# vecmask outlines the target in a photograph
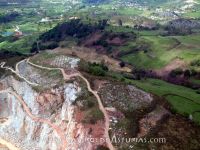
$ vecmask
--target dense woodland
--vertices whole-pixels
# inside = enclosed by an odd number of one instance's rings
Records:
[[[184,35],[191,34],[192,32],[192,30],[197,29],[199,29],[200,27],[200,21],[196,20],[182,19],[178,19],[176,20],[170,21],[165,28],[166,32],[167,30],[167,35]]]
[[[20,16],[20,14],[16,12],[11,12],[13,13],[5,14],[0,14],[0,23],[7,23],[16,19],[16,17]]]
[[[39,37],[38,41],[40,41],[39,46],[40,49],[39,50],[49,49],[53,49],[57,47],[58,47],[58,42],[59,42],[70,36],[78,39],[81,39],[98,30],[103,30],[107,24],[107,20],[100,20],[98,23],[94,24],[88,24],[84,23],[79,19],[74,19],[76,20],[71,20],[71,21],[60,24],[59,24],[54,28],[43,34]],[[31,53],[32,52],[34,52],[38,50],[38,47],[37,42],[35,42],[32,47]],[[48,45],[46,45],[40,44],[46,42],[52,42]]]

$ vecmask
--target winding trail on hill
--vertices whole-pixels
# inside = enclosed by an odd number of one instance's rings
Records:
[[[33,86],[38,86],[38,84],[32,82],[27,80],[27,79],[19,74],[18,69],[15,70],[10,67],[5,66],[6,62],[1,62],[0,64],[0,68],[7,70],[9,70],[16,75],[21,79],[22,79],[29,84]],[[22,62],[20,60],[20,62],[16,64],[16,69],[18,65],[18,64]]]
[[[62,68],[52,68],[46,67],[32,63],[31,61],[30,63],[30,59],[27,59],[27,61],[29,64],[42,69],[53,70],[60,70],[62,73],[64,79],[67,80],[68,80],[73,77],[79,77],[84,80],[87,85],[88,91],[92,93],[96,98],[98,102],[99,106],[99,108],[102,112],[104,114],[105,120],[105,134],[104,132],[105,136],[107,145],[110,150],[115,150],[114,146],[113,146],[109,136],[109,125],[110,127],[109,117],[107,113],[97,92],[97,91],[92,90],[92,89],[88,80],[79,72],[72,74],[68,75],[66,74],[64,69]]]
[[[25,111],[30,118],[36,122],[39,122],[44,124],[48,124],[51,128],[55,130],[60,137],[62,142],[62,150],[65,150],[67,143],[65,139],[65,135],[61,128],[60,127],[52,123],[48,120],[43,118],[38,117],[32,114],[31,110],[30,109],[24,101],[22,97],[15,92],[8,89],[6,90],[0,91],[0,95],[2,93],[8,93],[16,97],[17,99],[23,107]]]

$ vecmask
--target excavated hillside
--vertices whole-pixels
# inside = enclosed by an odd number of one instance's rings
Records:
[[[4,62],[0,62],[0,68],[10,73],[6,76],[0,77],[0,149],[25,150],[84,150],[107,149],[113,150],[116,149],[142,149],[144,146],[150,148],[158,148],[161,146],[165,149],[173,148],[180,149],[187,145],[186,139],[191,140],[196,144],[199,138],[194,133],[199,132],[198,128],[181,117],[173,115],[163,103],[154,96],[137,88],[133,85],[129,85],[106,78],[95,77],[78,71],[80,59],[62,54],[47,52],[48,53],[39,54],[27,59],[21,61],[17,63],[15,68],[7,66]],[[183,142],[183,145],[177,145],[177,141],[172,141],[173,145],[166,143],[162,145],[157,144],[125,143],[115,142],[115,137],[119,138],[123,137],[128,138],[137,137],[135,138],[148,137],[166,137],[168,141],[174,137],[179,137],[179,140]],[[182,124],[177,132],[169,133],[178,129],[176,127],[180,121]],[[182,131],[188,128],[192,129],[187,131],[185,135],[180,136]],[[189,147],[198,148],[198,144]],[[165,124],[161,123],[165,120]]]
[[[27,60],[23,60],[16,65],[16,71],[11,69],[13,73],[14,74],[0,80],[0,127],[0,137],[4,140],[21,150],[50,150],[78,149],[76,148],[85,149],[95,149],[100,145],[106,146],[105,141],[96,143],[91,142],[86,138],[104,138],[105,135],[104,120],[103,114],[97,119],[95,123],[87,122],[83,121],[88,119],[87,111],[80,111],[85,98],[89,98],[94,101],[96,101],[94,106],[88,109],[88,111],[92,110],[96,110],[101,113],[102,113],[99,109],[98,103],[95,96],[88,91],[87,84],[80,77],[73,75],[75,76],[64,82],[61,71],[57,70],[41,69],[38,65],[38,67],[31,65]],[[63,59],[64,56],[60,56],[62,60],[70,61],[69,65],[72,61],[74,66],[68,65],[68,69],[74,69],[78,62],[77,59],[69,58]],[[76,118],[77,114],[76,113],[82,112],[82,120]],[[52,63],[53,65],[59,59],[56,57]],[[10,146],[0,141],[0,142],[8,147]],[[1,67],[10,67],[1,64]],[[75,104],[76,99],[80,103]],[[93,118],[92,114],[90,117]]]

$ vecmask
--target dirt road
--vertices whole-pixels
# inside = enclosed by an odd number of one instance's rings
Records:
[[[88,91],[89,91],[95,96],[97,100],[99,105],[99,109],[103,112],[105,119],[105,132],[104,137],[105,135],[107,145],[110,150],[114,150],[115,149],[112,144],[109,135],[109,116],[108,116],[106,111],[97,92],[97,91],[92,90],[92,89],[88,80],[80,73],[76,73],[68,75],[66,74],[64,69],[62,68],[51,68],[45,67],[35,64],[34,64],[27,59],[28,60],[23,60],[26,61],[31,65],[32,65],[41,69],[54,70],[60,70],[62,73],[64,80],[68,80],[73,77],[79,77],[83,79],[87,85]],[[49,121],[49,120],[38,117],[33,115],[27,105],[24,101],[22,97],[17,94],[16,92],[8,90],[3,90],[5,91],[0,91],[0,93],[8,93],[16,97],[19,101],[23,107],[28,116],[33,120],[37,122],[48,124],[49,126],[55,130],[60,137],[62,142],[62,150],[65,150],[67,144],[64,133],[60,128]],[[27,80],[18,73],[18,66],[20,62],[16,64],[16,71],[9,67],[4,67],[5,63],[3,61],[0,65],[1,68],[7,69],[14,73],[31,85],[35,85],[35,83],[31,83],[31,82]]]
[[[11,143],[1,138],[0,139],[0,144],[4,145],[5,146],[10,150],[21,150],[15,146]]]
[[[3,90],[5,91],[0,91],[0,93],[8,93],[16,97],[17,99],[23,107],[28,116],[33,120],[37,122],[44,123],[44,124],[48,124],[51,128],[55,130],[60,137],[62,142],[62,150],[65,150],[67,144],[64,133],[60,127],[50,122],[49,120],[38,117],[32,114],[31,110],[29,109],[27,105],[24,101],[22,97],[17,94],[16,92],[9,90]]]
[[[60,70],[62,72],[63,76],[64,79],[67,80],[73,77],[79,77],[83,79],[87,85],[88,91],[89,91],[95,96],[97,100],[99,105],[99,109],[103,112],[105,119],[105,136],[108,148],[111,150],[114,150],[115,149],[114,146],[113,146],[109,136],[109,127],[110,123],[109,121],[109,117],[106,111],[106,109],[105,109],[99,96],[97,93],[97,91],[92,90],[92,89],[89,82],[80,72],[69,75],[66,74],[64,69],[62,68],[51,68],[42,66],[35,64],[33,64],[33,63],[29,61],[29,60],[28,58],[27,62],[32,65],[39,68],[43,69],[52,70]]]
[[[9,70],[16,75],[21,79],[22,79],[29,84],[33,86],[38,86],[38,84],[34,83],[33,83],[29,81],[18,73],[18,69],[16,69],[17,71],[14,70],[10,67],[6,67],[5,65],[6,63],[5,62],[1,62],[0,64],[0,68],[4,69]],[[17,63],[16,68],[18,65]]]

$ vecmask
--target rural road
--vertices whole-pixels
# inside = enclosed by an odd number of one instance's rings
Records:
[[[115,150],[114,146],[113,146],[109,136],[109,127],[110,123],[109,121],[109,117],[107,113],[97,92],[97,91],[92,90],[92,89],[89,82],[80,72],[69,75],[66,74],[64,69],[62,68],[51,68],[38,65],[31,62],[30,61],[28,58],[27,61],[30,65],[32,65],[41,69],[54,70],[60,70],[62,73],[64,79],[67,80],[68,80],[73,77],[79,77],[84,80],[87,85],[88,91],[92,93],[96,98],[98,102],[99,106],[99,108],[102,112],[104,114],[105,120],[105,136],[107,145],[110,150]]]
[[[29,81],[24,77],[19,74],[18,72],[18,68],[16,68],[16,71],[10,67],[6,67],[5,65],[6,63],[5,62],[1,62],[0,64],[0,68],[7,70],[9,70],[16,75],[21,79],[22,79],[28,83],[29,84],[33,86],[38,86],[38,84],[34,83],[33,83]],[[17,67],[19,63],[17,63],[16,66]]]
[[[41,66],[33,63],[28,60],[30,59],[26,59],[23,61],[26,61],[31,65],[37,67],[41,69],[54,70],[60,70],[62,73],[64,80],[68,80],[73,77],[79,77],[84,80],[87,85],[88,91],[92,93],[96,98],[98,102],[99,106],[99,108],[102,112],[104,114],[105,120],[105,132],[104,134],[108,148],[111,150],[115,150],[115,149],[111,142],[109,135],[109,125],[110,125],[109,121],[109,117],[106,111],[98,94],[97,95],[97,91],[92,90],[92,89],[88,80],[80,73],[76,73],[68,75],[66,74],[64,69],[62,68],[50,68]],[[20,103],[23,107],[28,116],[33,120],[37,122],[48,124],[49,126],[55,130],[60,137],[62,142],[62,150],[65,150],[67,143],[64,132],[60,128],[49,121],[49,120],[38,117],[32,114],[30,109],[24,101],[22,97],[17,94],[16,92],[9,90],[3,90],[5,91],[0,91],[0,93],[8,93],[14,96],[18,99]],[[0,65],[1,68],[7,69],[14,73],[19,77],[22,79],[23,79],[28,83],[35,86],[35,83],[33,83],[29,81],[20,75],[18,71],[18,66],[22,61],[21,61],[16,64],[16,71],[9,67],[4,67],[5,63],[6,62],[2,62]],[[6,141],[2,142],[2,143],[6,144]],[[8,141],[8,146],[13,145],[11,144],[9,145]],[[12,148],[14,149],[12,150],[18,150],[16,149]]]
[[[22,97],[17,94],[16,92],[9,90],[3,90],[5,91],[0,91],[0,93],[8,93],[16,97],[17,99],[23,107],[28,116],[33,120],[37,122],[44,123],[44,124],[48,124],[51,128],[55,130],[60,137],[62,142],[62,150],[65,150],[67,143],[65,139],[65,136],[63,131],[56,125],[55,125],[49,121],[49,120],[38,117],[32,114],[30,109],[29,109],[27,105],[24,101]]]
[[[21,150],[9,142],[1,138],[0,139],[0,144],[4,145],[5,146],[10,150]]]

